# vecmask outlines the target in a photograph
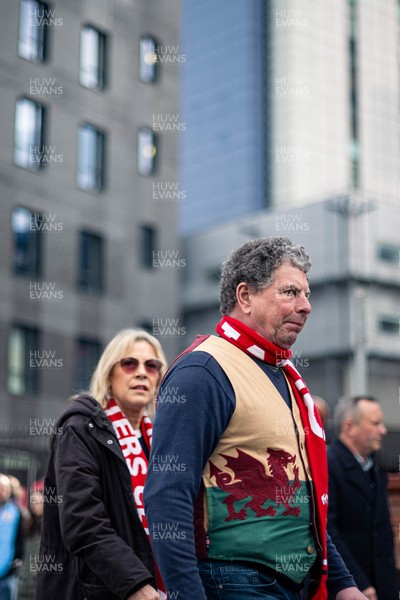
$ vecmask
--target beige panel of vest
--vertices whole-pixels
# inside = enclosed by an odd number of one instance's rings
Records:
[[[234,479],[234,473],[227,468],[222,454],[237,457],[237,448],[258,459],[265,467],[267,475],[272,475],[269,468],[267,448],[286,451],[296,456],[295,463],[287,465],[286,471],[289,481],[294,479],[293,469],[296,465],[299,469],[299,480],[305,481],[310,479],[309,463],[305,449],[305,435],[298,407],[289,383],[288,387],[292,401],[292,412],[269,378],[250,356],[222,338],[210,336],[192,351],[205,351],[214,357],[229,378],[236,396],[236,408],[230,421],[210,459],[217,467],[230,474]],[[202,476],[206,487],[215,485],[215,479],[211,481],[208,462]]]

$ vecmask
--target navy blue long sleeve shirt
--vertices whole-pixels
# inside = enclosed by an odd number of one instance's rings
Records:
[[[153,431],[153,438],[149,469],[144,494],[144,501],[154,553],[169,594],[182,600],[193,598],[197,600],[207,600],[198,571],[194,537],[193,514],[194,503],[200,488],[202,473],[210,456],[216,447],[235,410],[235,393],[225,373],[214,358],[206,352],[196,351],[187,354],[180,358],[167,374],[161,385]],[[342,589],[356,585],[328,536],[327,542],[328,556],[328,588],[335,594]],[[290,405],[290,396],[282,372],[273,370],[259,359],[253,359],[276,386],[286,402]]]

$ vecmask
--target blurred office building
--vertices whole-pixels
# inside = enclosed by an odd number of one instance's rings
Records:
[[[183,47],[188,59],[182,70],[182,113],[189,126],[181,147],[182,183],[188,198],[182,203],[181,226],[189,268],[184,283],[184,312],[188,335],[211,332],[219,316],[217,303],[219,267],[231,250],[250,239],[264,235],[289,237],[305,246],[313,261],[310,279],[313,311],[294,349],[294,359],[313,392],[326,398],[331,406],[342,394],[374,393],[382,402],[388,428],[399,431],[400,301],[400,211],[399,184],[400,144],[398,127],[400,87],[398,51],[400,31],[398,0],[326,0],[316,3],[311,0],[233,0],[228,4],[206,0],[199,3],[183,0]]]
[[[121,328],[142,326],[153,332],[158,320],[175,320],[178,312],[178,270],[164,269],[157,259],[159,252],[175,252],[178,246],[176,230],[176,203],[165,202],[159,193],[160,187],[173,186],[177,179],[177,136],[156,125],[178,112],[177,75],[179,0],[158,1],[120,0],[54,0],[50,3],[33,0],[6,0],[0,25],[0,126],[3,140],[0,149],[1,218],[0,223],[0,404],[1,410],[0,471],[21,473],[21,479],[34,478],[37,454],[47,447],[47,436],[54,431],[56,419],[73,393],[87,388],[93,369],[105,344]],[[165,335],[159,338],[169,358],[177,353],[177,337]]]

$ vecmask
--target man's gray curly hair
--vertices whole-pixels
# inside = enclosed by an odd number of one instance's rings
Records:
[[[223,316],[229,314],[234,308],[236,304],[236,290],[239,283],[244,282],[254,289],[259,291],[267,287],[273,282],[276,269],[287,262],[305,273],[309,271],[311,264],[310,259],[304,248],[287,238],[277,237],[263,237],[248,242],[232,252],[228,259],[223,263],[221,271],[220,294],[220,312]]]

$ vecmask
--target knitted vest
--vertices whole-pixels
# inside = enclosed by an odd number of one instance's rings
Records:
[[[203,483],[205,487],[204,516],[208,558],[213,559],[259,562],[299,583],[303,580],[316,559],[317,554],[311,525],[312,515],[310,492],[311,483],[304,440],[305,434],[296,402],[292,396],[292,411],[262,369],[246,354],[221,338],[210,336],[192,351],[206,351],[213,356],[222,368],[231,382],[236,398],[236,408],[229,423],[203,472]]]

